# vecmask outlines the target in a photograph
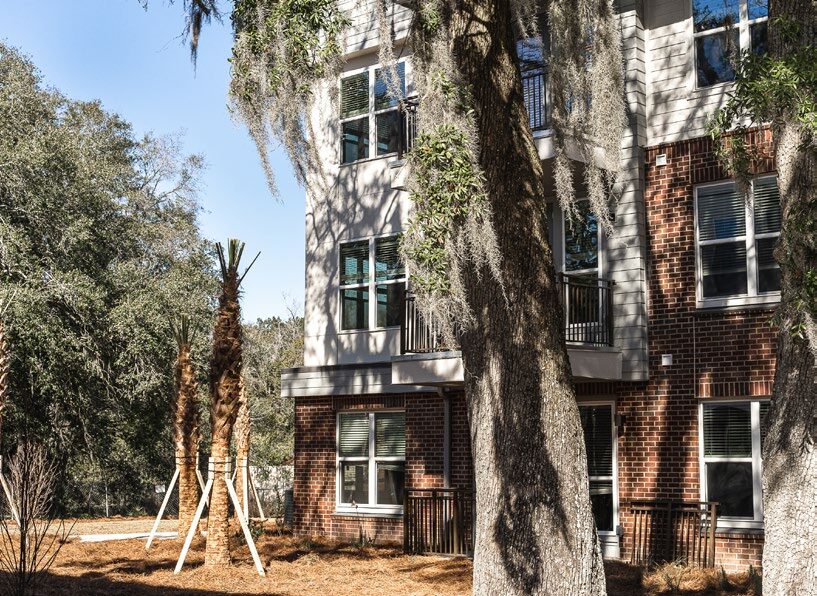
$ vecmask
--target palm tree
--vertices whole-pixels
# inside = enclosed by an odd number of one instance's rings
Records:
[[[198,386],[191,354],[192,334],[189,317],[182,316],[175,322],[171,321],[171,330],[178,347],[177,357],[175,365],[176,399],[174,431],[175,457],[179,472],[179,494],[178,537],[182,540],[186,536],[193,521],[198,502],[197,458],[200,439],[200,428]]]
[[[239,404],[237,417],[234,429],[236,450],[236,461],[238,466],[247,466],[246,473],[249,476],[249,460],[251,423],[248,399],[246,392],[246,386],[242,377],[240,385]],[[249,478],[245,479],[243,470],[239,468],[237,477],[240,487],[237,491],[239,500],[243,510],[249,513]]]
[[[229,239],[226,254],[220,242],[216,245],[222,277],[221,290],[215,323],[210,371],[210,415],[212,435],[211,454],[216,476],[210,498],[205,563],[209,565],[226,565],[230,562],[229,539],[229,497],[226,483],[222,480],[230,462],[230,446],[234,426],[238,412],[242,367],[242,330],[240,318],[239,287],[244,275],[239,276],[238,269],[245,244],[236,239]]]

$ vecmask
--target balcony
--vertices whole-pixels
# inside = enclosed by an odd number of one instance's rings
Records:
[[[521,76],[524,100],[528,113],[532,132],[543,131],[550,128],[550,120],[548,74],[546,66],[542,63],[538,63],[533,66],[522,64],[522,76]],[[417,134],[417,109],[419,102],[415,96],[401,101],[399,108],[401,117],[400,134],[397,159],[402,162],[406,152],[412,148]]]
[[[564,326],[565,339],[568,344],[579,344],[587,346],[613,346],[612,290],[615,282],[602,279],[591,279],[561,274],[559,281],[559,293],[564,314]],[[440,324],[433,320],[427,322],[417,307],[414,295],[407,292],[401,325],[401,354],[419,354],[452,351],[459,350],[459,345],[447,345],[440,331]]]
[[[622,376],[622,352],[614,346],[613,301],[615,283],[609,280],[560,274],[558,281],[563,313],[563,330],[574,378],[592,380],[596,379],[617,380]],[[458,342],[447,343],[441,332],[439,322],[426,319],[421,313],[412,294],[407,293],[404,303],[400,334],[400,355],[392,358],[392,383],[407,385],[457,385],[463,381],[463,371]]]

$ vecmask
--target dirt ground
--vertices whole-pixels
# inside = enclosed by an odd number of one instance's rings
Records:
[[[398,547],[366,547],[296,538],[267,528],[257,541],[259,553],[266,570],[266,578],[256,575],[247,546],[237,537],[233,564],[228,570],[203,567],[204,543],[200,537],[193,544],[182,573],[174,576],[173,571],[181,546],[177,540],[156,541],[149,552],[144,550],[144,540],[127,540],[85,544],[77,539],[80,534],[139,532],[149,531],[152,519],[78,522],[38,592],[46,596],[64,595],[113,596],[206,596],[220,594],[273,594],[307,596],[311,595],[330,596],[347,594],[361,596],[393,594],[406,595],[467,595],[471,593],[471,561],[467,559],[404,555]],[[672,593],[687,595],[750,594],[751,579],[744,574],[723,578],[716,569],[704,572],[671,567],[646,573],[639,569],[619,562],[607,562],[608,594],[612,596],[647,596]],[[165,522],[161,531],[175,530],[173,522]]]

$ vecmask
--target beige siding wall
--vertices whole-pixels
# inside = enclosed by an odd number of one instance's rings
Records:
[[[696,88],[694,45],[693,41],[691,0],[653,0],[645,2],[647,66],[647,145],[651,146],[705,135],[706,120],[724,101],[731,85],[718,85],[700,89]]]
[[[347,53],[354,54],[379,46],[378,21],[375,10],[375,0],[341,0],[340,6],[351,17],[353,25],[347,33],[345,41]],[[392,2],[387,2],[386,10],[396,40],[406,37],[412,18],[412,11],[405,7]]]

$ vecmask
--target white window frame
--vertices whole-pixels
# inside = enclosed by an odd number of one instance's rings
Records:
[[[741,3],[738,9],[738,22],[730,27],[717,27],[703,31],[695,31],[695,0],[689,0],[689,7],[690,11],[689,24],[692,34],[692,50],[690,54],[692,58],[692,88],[696,90],[716,89],[725,85],[733,85],[735,81],[723,81],[709,85],[698,85],[698,38],[716,34],[724,33],[729,29],[738,29],[738,35],[739,51],[752,48],[752,25],[770,20],[768,16],[749,20],[749,0],[737,0]]]
[[[406,457],[385,456],[377,457],[375,451],[375,440],[376,436],[375,421],[375,415],[390,413],[405,413],[404,409],[385,408],[374,410],[347,410],[336,412],[336,435],[335,439],[336,469],[336,512],[347,514],[380,514],[403,515],[403,504],[394,505],[388,504],[377,504],[377,462],[403,462],[405,471]],[[367,414],[369,423],[368,456],[362,457],[340,457],[340,418],[342,414]],[[368,481],[369,503],[356,505],[342,502],[342,463],[353,463],[355,462],[368,462]]]
[[[381,327],[377,325],[377,286],[404,283],[408,290],[408,272],[404,265],[404,276],[398,279],[380,281],[376,281],[376,241],[384,238],[399,237],[403,232],[391,232],[375,236],[344,240],[338,244],[338,263],[337,320],[338,333],[347,334],[367,332],[399,328],[399,325]],[[339,279],[342,271],[342,246],[367,240],[368,244],[369,282],[353,284],[342,284]],[[369,299],[367,317],[367,327],[359,329],[343,329],[343,291],[352,289],[368,289]]]
[[[714,308],[738,306],[773,304],[780,303],[780,291],[759,293],[757,288],[758,274],[758,266],[756,245],[756,240],[780,237],[780,232],[755,234],[754,209],[754,185],[757,181],[769,178],[776,178],[775,174],[758,176],[754,178],[745,202],[744,216],[745,220],[745,235],[726,238],[701,241],[700,236],[698,206],[699,189],[719,187],[734,187],[736,183],[731,180],[695,185],[694,190],[694,217],[696,280],[696,296],[697,308]],[[747,294],[713,298],[703,298],[703,280],[701,250],[703,246],[734,243],[742,239],[745,240],[747,265]]]
[[[609,407],[611,411],[612,436],[612,455],[613,461],[612,472],[612,476],[588,476],[588,482],[593,481],[612,481],[613,499],[613,530],[597,530],[600,536],[618,536],[619,518],[618,459],[617,449],[618,441],[618,437],[616,421],[616,402],[613,400],[594,400],[590,401],[577,401],[578,407],[596,407],[605,406]]]
[[[338,82],[338,93],[342,94],[342,80],[368,71],[368,112],[344,118],[339,116],[338,125],[339,138],[340,144],[338,158],[340,166],[347,166],[374,159],[388,158],[397,155],[398,151],[377,155],[377,137],[376,116],[391,111],[395,111],[399,109],[397,105],[377,110],[375,104],[375,93],[376,71],[382,68],[380,64],[376,64],[347,71],[343,73]],[[367,157],[348,162],[343,162],[343,124],[349,122],[363,119],[368,118],[369,153]],[[409,67],[408,58],[397,59],[397,64],[404,64],[404,73],[405,93],[406,97],[410,97],[408,80],[409,76]]]
[[[706,400],[699,403],[698,420],[698,428],[700,495],[701,501],[707,501],[707,484],[706,463],[713,462],[735,462],[752,463],[753,497],[753,504],[754,514],[752,519],[740,517],[725,517],[718,514],[717,529],[764,529],[764,517],[762,495],[762,468],[761,445],[760,406],[769,399],[750,398],[750,399],[712,400]],[[704,431],[703,412],[706,405],[719,405],[731,403],[750,403],[751,425],[752,453],[751,457],[733,457],[705,456],[704,443]]]

